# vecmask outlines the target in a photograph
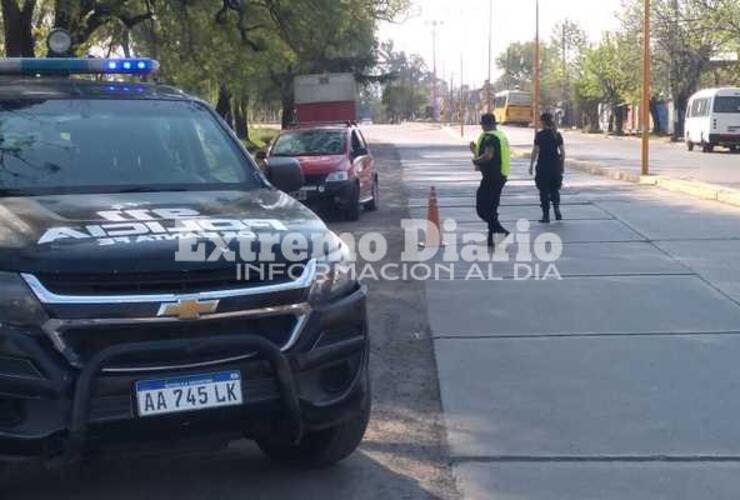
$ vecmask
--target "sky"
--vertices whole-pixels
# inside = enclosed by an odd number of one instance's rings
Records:
[[[462,53],[465,84],[479,86],[487,79],[488,54],[487,50],[488,36],[489,0],[413,0],[413,5],[408,18],[397,23],[383,23],[380,27],[378,36],[381,41],[393,39],[396,49],[421,55],[431,69],[433,65],[432,22],[443,22],[437,29],[437,69],[439,77],[448,80],[453,76],[455,82],[459,82]],[[616,29],[619,23],[616,14],[623,0],[540,0],[541,37],[545,40],[549,40],[555,25],[565,18],[577,21],[594,41],[599,39],[603,31]],[[504,51],[510,42],[534,40],[535,0],[492,0],[494,16],[493,27],[494,81],[501,72],[495,68],[496,54]]]

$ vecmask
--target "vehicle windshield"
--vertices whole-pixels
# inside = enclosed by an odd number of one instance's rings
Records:
[[[532,106],[532,101],[531,97],[527,94],[521,93],[511,93],[508,98],[508,106]]]
[[[229,187],[247,189],[261,186],[260,181],[253,167],[207,109],[198,103],[182,101],[66,99],[61,100],[34,100],[0,101],[0,193],[30,193],[107,192],[216,189]]]
[[[719,96],[715,98],[714,111],[716,113],[740,113],[740,96]]]
[[[346,132],[339,130],[307,130],[305,131],[296,131],[283,134],[278,138],[271,152],[272,156],[309,156],[342,155],[346,153]]]

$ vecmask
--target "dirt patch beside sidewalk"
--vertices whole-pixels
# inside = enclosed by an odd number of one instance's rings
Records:
[[[373,418],[361,450],[395,473],[415,481],[418,487],[408,491],[398,491],[398,498],[416,498],[421,491],[433,498],[459,498],[447,453],[446,438],[431,332],[428,325],[424,284],[417,281],[401,281],[389,282],[369,282],[369,309],[372,349],[371,368],[374,397]],[[381,188],[381,203],[379,212],[364,213],[358,225],[332,224],[337,231],[351,231],[358,235],[368,231],[379,231],[386,236],[389,247],[388,257],[378,264],[399,263],[403,244],[403,235],[400,224],[401,219],[409,217],[406,195],[403,191],[403,170],[397,150],[393,145],[375,144],[373,148],[380,174]]]

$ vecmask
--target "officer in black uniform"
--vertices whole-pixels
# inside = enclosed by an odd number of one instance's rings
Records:
[[[499,223],[498,212],[502,191],[507,181],[509,166],[508,142],[502,132],[497,130],[496,120],[493,114],[488,113],[481,116],[482,133],[476,142],[471,142],[470,147],[474,155],[473,163],[483,176],[477,192],[477,200],[476,207],[478,216],[487,223],[488,229],[487,243],[489,247],[494,247],[494,234],[501,234],[507,235],[510,233]]]

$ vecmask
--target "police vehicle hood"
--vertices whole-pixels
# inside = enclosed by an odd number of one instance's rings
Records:
[[[289,234],[316,235],[329,233],[325,225],[309,210],[286,194],[272,189],[258,189],[250,191],[217,191],[56,195],[0,198],[0,270],[30,273],[64,273],[106,274],[113,273],[221,269],[235,264],[219,258],[212,262],[184,261],[174,258],[182,239],[203,242],[206,256],[211,256],[218,241],[213,239],[214,234],[232,249],[237,237],[270,233],[281,239]],[[274,244],[276,259],[281,261],[280,244]]]

